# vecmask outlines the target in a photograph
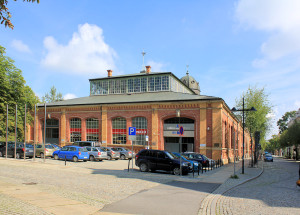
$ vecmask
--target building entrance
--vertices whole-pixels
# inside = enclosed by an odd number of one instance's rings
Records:
[[[164,121],[164,149],[169,151],[172,152],[179,152],[194,151],[194,120],[188,118],[178,117],[173,117],[175,118],[171,118]],[[184,131],[184,135],[181,137],[182,141],[181,148],[180,150],[180,145],[179,140],[180,142],[179,129],[181,127],[183,127]]]
[[[52,143],[59,144],[59,120],[53,119],[47,119],[46,122],[46,143]],[[44,137],[44,123],[43,125],[42,131],[43,133],[43,139]]]

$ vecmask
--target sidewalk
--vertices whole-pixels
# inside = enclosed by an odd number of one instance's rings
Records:
[[[222,203],[222,195],[226,193],[228,191],[237,186],[259,177],[263,172],[263,162],[259,160],[257,167],[252,168],[248,166],[248,162],[245,162],[245,165],[244,174],[242,174],[241,161],[238,164],[236,174],[239,178],[237,179],[230,178],[230,175],[229,176],[220,187],[219,187],[213,192],[206,197],[201,203],[200,209],[198,213],[200,215],[206,215],[225,214],[229,214],[225,211],[220,211],[220,206]],[[233,171],[232,173],[231,175],[233,175]]]

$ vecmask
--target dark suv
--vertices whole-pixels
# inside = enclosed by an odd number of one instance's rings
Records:
[[[139,151],[136,157],[135,165],[139,167],[141,172],[146,172],[150,170],[152,171],[159,170],[170,171],[175,175],[180,175],[180,160],[175,158],[175,157],[171,152],[159,150],[152,150],[144,149],[140,151]],[[188,174],[191,163],[183,161],[181,162],[182,174]]]
[[[33,158],[33,145],[26,143],[26,152],[23,143],[16,143],[16,158],[18,158],[19,159],[24,157],[24,151],[25,153],[25,157]],[[10,143],[8,144],[7,155],[9,157],[14,157],[15,149],[15,143]],[[6,145],[2,147],[1,146],[0,153],[0,157],[5,156],[6,152]]]

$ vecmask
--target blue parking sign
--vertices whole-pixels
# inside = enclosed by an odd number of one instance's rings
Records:
[[[136,135],[136,127],[129,127],[129,135]]]

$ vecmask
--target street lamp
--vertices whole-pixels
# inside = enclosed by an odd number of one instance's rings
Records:
[[[244,174],[244,150],[245,152],[244,147],[244,129],[245,121],[244,112],[247,111],[255,111],[257,110],[253,107],[250,108],[252,109],[245,109],[244,106],[244,96],[243,98],[243,104],[242,109],[237,109],[234,107],[230,110],[233,112],[242,111],[243,128],[243,148],[242,163],[242,174]]]

